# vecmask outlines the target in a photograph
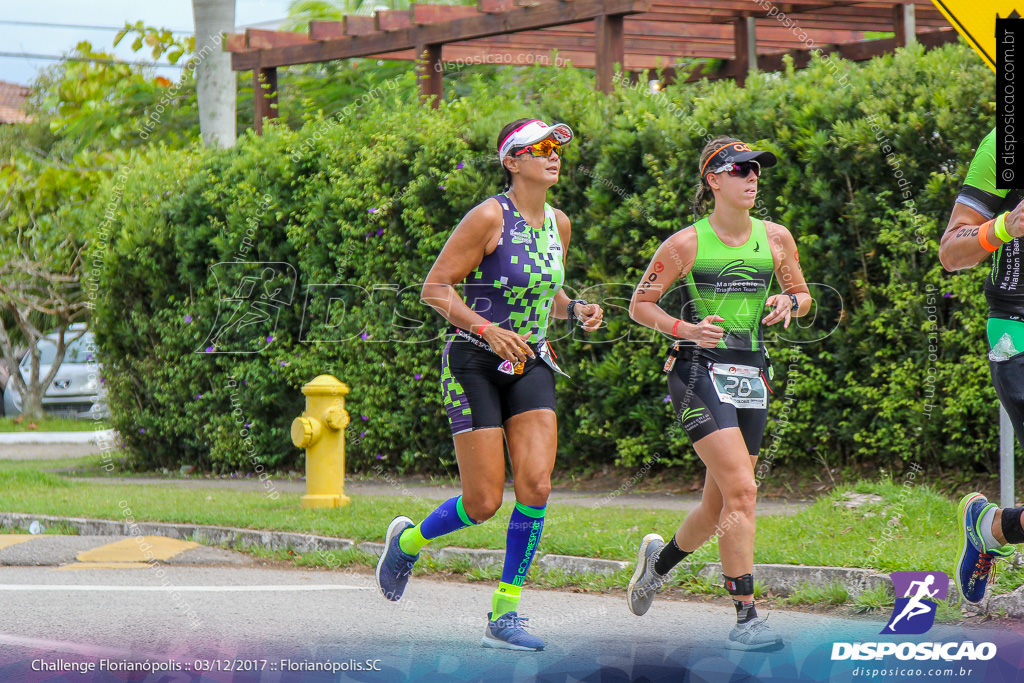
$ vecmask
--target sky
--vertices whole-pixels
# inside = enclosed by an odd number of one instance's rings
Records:
[[[115,49],[112,44],[117,31],[126,22],[144,21],[148,25],[159,26],[190,33],[194,30],[191,0],[32,0],[0,0],[0,80],[29,86],[39,70],[53,64],[54,60],[31,58],[22,55],[63,55],[84,39],[91,42],[94,48],[113,52],[121,58],[132,61],[152,61],[152,56],[145,50],[135,53],[130,48],[130,40],[126,40]],[[236,0],[236,26],[242,27],[282,19],[287,15],[288,0]],[[168,68],[157,71],[175,81],[180,74],[180,69]],[[57,24],[108,28],[113,30],[43,26],[33,24]],[[12,22],[30,22],[34,25],[18,24]]]

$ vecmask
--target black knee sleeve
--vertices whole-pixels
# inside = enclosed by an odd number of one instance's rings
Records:
[[[1017,544],[1024,543],[1024,531],[1021,526],[1021,516],[1024,508],[1004,508],[1001,513],[1001,526],[1002,532],[1008,544]]]
[[[751,572],[738,577],[730,577],[723,574],[725,589],[732,595],[753,595],[754,589],[754,582]]]

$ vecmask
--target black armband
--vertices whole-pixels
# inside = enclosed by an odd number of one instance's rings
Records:
[[[730,577],[723,574],[724,582],[724,586],[731,595],[752,595],[754,591],[754,582],[751,572],[738,577]]]

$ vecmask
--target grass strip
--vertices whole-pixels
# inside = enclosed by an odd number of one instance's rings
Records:
[[[274,500],[261,492],[206,488],[181,488],[140,482],[132,485],[73,482],[45,469],[57,467],[90,467],[99,463],[98,456],[74,460],[48,461],[0,461],[0,511],[121,520],[129,513],[135,520],[224,526],[286,531],[346,538],[356,541],[380,541],[390,520],[400,513],[419,521],[438,503],[412,495],[355,496],[347,507],[326,509],[302,509],[298,493],[282,493]],[[955,502],[923,484],[910,487],[883,480],[861,481],[821,497],[813,504],[791,516],[765,516],[759,517],[754,561],[760,563],[869,568],[879,572],[938,570],[951,574],[960,548],[955,523]],[[547,508],[542,552],[632,562],[642,537],[654,531],[668,538],[685,516],[684,512],[603,506],[579,506],[563,503]],[[506,504],[491,521],[459,531],[449,539],[451,545],[469,548],[503,549],[507,522],[514,506]],[[1004,562],[995,576],[993,591],[1006,592],[1024,584],[1024,570]],[[718,582],[697,576],[683,577],[678,585],[693,592],[708,592]],[[718,561],[717,543],[707,543],[690,558],[696,564]],[[879,497],[852,509],[845,507],[845,490]],[[817,589],[814,603],[833,603],[841,598],[837,590]],[[439,566],[439,570],[491,577],[492,571]],[[604,584],[604,578],[594,578],[595,589]]]

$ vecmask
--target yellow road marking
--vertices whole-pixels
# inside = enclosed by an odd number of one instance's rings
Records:
[[[143,563],[155,560],[167,560],[185,551],[199,546],[199,543],[179,540],[158,536],[145,536],[129,538],[81,552],[76,556],[79,562],[107,563],[114,562],[139,562]]]
[[[149,564],[141,562],[79,562],[58,567],[54,570],[103,569],[139,569],[151,567]]]
[[[0,549],[6,548],[26,541],[32,540],[35,536],[27,535],[6,535],[0,535]]]

